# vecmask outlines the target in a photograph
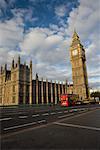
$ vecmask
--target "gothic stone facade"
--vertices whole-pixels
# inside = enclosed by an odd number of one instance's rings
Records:
[[[0,105],[9,105],[28,104],[44,104],[53,103],[57,104],[59,102],[60,98],[60,94],[62,94],[66,93],[66,88],[67,90],[66,84],[60,83],[58,81],[58,83],[46,80],[47,81],[43,81],[43,77],[40,81],[37,74],[36,75],[36,79],[34,80],[32,80],[32,61],[30,61],[30,66],[27,66],[26,63],[22,64],[20,62],[20,58],[19,56],[18,61],[16,65],[13,59],[12,64],[11,70],[7,70],[7,65],[4,66],[6,67],[1,67],[0,78]]]
[[[1,67],[0,78],[0,105],[13,105],[24,104],[31,103],[32,99],[32,91],[31,93],[32,87],[32,62],[30,62],[30,67],[29,67],[25,64],[20,64],[20,57],[18,58],[18,62],[15,64],[13,59],[12,64],[11,70],[7,70],[7,66],[5,63],[5,68]]]
[[[89,99],[89,94],[88,81],[87,72],[86,65],[86,61],[85,50],[80,42],[80,40],[78,35],[75,31],[72,38],[72,43],[70,47],[70,56],[72,67],[72,71],[73,87],[73,92],[74,94],[78,94],[79,98],[80,99],[82,100]]]
[[[51,103],[55,104],[59,103],[61,93],[62,94],[65,94],[67,91],[66,92],[67,88],[67,84],[63,83],[61,83],[54,81],[56,82],[48,81],[46,78],[46,81],[43,81],[43,77],[40,81],[37,74],[36,76],[36,79],[34,80],[32,80],[32,103],[35,104],[49,104]]]

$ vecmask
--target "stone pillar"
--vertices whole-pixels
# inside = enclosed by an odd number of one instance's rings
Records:
[[[38,78],[36,78],[36,104],[38,104]]]
[[[24,95],[23,104],[26,104],[26,64],[24,64]]]
[[[29,104],[32,104],[32,61],[30,61],[30,84],[29,97]]]
[[[64,94],[63,83],[63,81],[61,85],[62,90],[62,94]]]
[[[58,92],[59,102],[60,100],[60,83],[58,81]]]
[[[43,79],[42,77],[41,84],[41,100],[42,104],[44,104],[44,100],[43,93]]]
[[[71,92],[71,87],[69,82],[69,94],[73,94]]]
[[[53,103],[53,96],[52,85],[52,79],[51,81],[51,103]]]
[[[63,94],[65,94],[65,87],[63,83]]]
[[[46,78],[46,102],[48,105],[48,80]]]
[[[65,93],[67,94],[68,93],[67,88],[68,84],[67,83],[67,79],[65,82]]]
[[[57,104],[57,91],[56,86],[56,82],[55,80],[54,86],[55,98],[55,104]]]

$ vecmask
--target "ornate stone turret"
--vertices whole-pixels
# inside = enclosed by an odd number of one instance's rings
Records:
[[[24,66],[26,66],[26,60],[24,63]]]
[[[5,64],[5,72],[7,69],[7,64]]]
[[[0,71],[1,75],[3,71],[3,67],[1,65],[1,73]]]
[[[38,80],[38,73],[36,73],[36,80]]]
[[[14,58],[12,61],[12,68],[14,68]]]
[[[30,62],[30,68],[32,72],[32,59]]]
[[[20,65],[20,55],[18,58],[18,65]]]

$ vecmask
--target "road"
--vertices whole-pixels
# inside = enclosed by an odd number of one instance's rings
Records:
[[[9,132],[13,132],[17,130],[21,130],[21,129],[29,127],[35,125],[35,126],[40,124],[41,123],[47,123],[57,120],[55,119],[60,119],[63,115],[68,116],[72,115],[78,112],[84,111],[88,109],[88,106],[84,105],[86,106],[69,107],[68,109],[67,107],[55,106],[50,107],[50,106],[33,107],[25,107],[13,108],[15,107],[5,108],[1,109],[1,113],[0,120],[1,128],[0,133],[2,134],[6,133],[5,134]],[[90,109],[100,106],[100,105],[90,105],[89,108]]]
[[[32,112],[32,109],[29,114],[29,112],[24,113],[20,114],[12,114],[14,115],[9,114],[9,116],[3,116],[0,121],[1,123],[1,149],[16,149],[20,150],[25,149],[47,149],[78,149],[100,149],[100,108],[99,106],[97,107],[93,107],[89,108],[83,107],[85,108],[75,108],[67,110],[63,109],[54,109],[50,111],[44,111]]]

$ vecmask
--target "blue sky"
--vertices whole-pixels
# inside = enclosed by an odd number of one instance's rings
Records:
[[[55,11],[58,11],[57,8],[62,6],[62,7],[59,13],[59,17],[62,17],[65,22],[67,18],[68,17],[70,12],[72,9],[77,7],[79,3],[78,2],[77,0],[64,0],[66,1],[60,0],[27,0],[2,0],[5,1],[0,3],[4,3],[1,6],[1,14],[0,18],[3,22],[6,18],[6,20],[13,18],[15,15],[13,11],[14,10],[16,10],[17,14],[18,12],[22,12],[24,16],[23,16],[25,28],[25,30],[29,29],[31,27],[37,27],[35,26],[42,27],[49,27],[49,24],[58,24],[59,19],[57,15],[56,17]],[[33,22],[32,18],[36,18]],[[63,9],[64,7],[64,11]],[[65,13],[66,11],[66,15]]]
[[[100,5],[100,0],[96,0],[96,4],[93,0],[86,1],[88,0],[0,0],[0,64],[8,63],[10,65],[13,58],[17,60],[18,55],[21,55],[22,61],[23,63],[26,59],[27,64],[31,58],[33,62],[33,79],[35,76],[36,72],[38,72],[40,78],[43,77],[44,79],[64,81],[67,79],[69,83],[72,81],[71,76],[72,78],[71,66],[70,61],[69,50],[74,29],[75,28],[79,35],[80,39],[86,50],[87,65],[87,69],[89,77],[89,86],[94,89],[100,89],[100,41],[99,43],[100,37],[100,9],[99,11]]]

